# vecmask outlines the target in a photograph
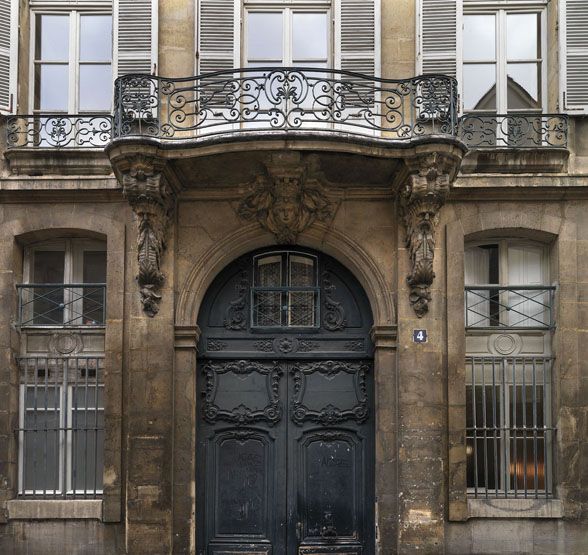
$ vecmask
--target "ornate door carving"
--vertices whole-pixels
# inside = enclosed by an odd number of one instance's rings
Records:
[[[314,252],[275,251],[243,257],[219,276],[207,294],[199,321],[202,331],[198,360],[197,470],[197,554],[304,555],[369,555],[374,553],[374,430],[372,346],[370,340],[371,314],[365,295],[353,277],[335,261]],[[283,277],[280,285],[256,282],[255,261],[261,257],[286,266],[306,255],[317,267],[303,269],[310,281],[292,284]],[[283,267],[280,275],[292,273],[290,267]],[[262,298],[263,312],[254,313]],[[270,275],[279,274],[277,265]]]

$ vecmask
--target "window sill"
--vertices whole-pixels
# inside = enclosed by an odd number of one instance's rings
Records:
[[[556,499],[497,499],[468,499],[467,503],[468,509],[468,518],[563,518],[563,510],[561,501]]]
[[[29,500],[15,499],[7,502],[8,513],[9,519],[20,520],[72,519],[96,519],[101,520],[102,516],[102,499],[93,500]]]

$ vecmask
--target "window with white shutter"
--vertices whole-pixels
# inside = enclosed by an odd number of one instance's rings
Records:
[[[588,114],[588,2],[584,0],[560,0],[560,42],[561,64],[561,86],[562,96],[560,104],[563,111],[580,114]]]
[[[429,74],[433,73],[449,75],[461,81],[461,41],[462,29],[461,20],[463,7],[462,0],[418,0],[417,33],[418,48],[417,55],[417,74]]]
[[[197,19],[198,23],[197,42],[197,73],[199,74],[232,69],[240,66],[239,59],[241,4],[241,0],[200,0],[198,4]]]
[[[18,66],[17,62],[18,18],[18,14],[19,0],[0,0],[0,113],[13,113],[16,109],[17,75]]]
[[[158,35],[158,0],[114,0],[114,50],[116,58],[114,77],[132,73],[142,73],[146,74],[157,73]]]

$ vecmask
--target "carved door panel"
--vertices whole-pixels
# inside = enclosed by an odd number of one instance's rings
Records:
[[[373,553],[374,500],[373,495],[373,397],[371,364],[363,361],[325,361],[296,361],[289,366],[290,418],[288,432],[289,453],[288,468],[290,491],[290,512],[294,517],[290,525],[288,553],[300,555],[330,554],[337,555],[367,555]]]
[[[340,555],[360,555],[373,553],[373,434],[372,379],[371,364],[363,361],[203,360],[201,364],[201,408],[198,431],[200,477],[198,484],[199,525],[204,532],[198,553],[210,555],[247,554],[310,555],[326,553]]]

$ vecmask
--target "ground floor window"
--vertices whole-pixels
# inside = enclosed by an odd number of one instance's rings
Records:
[[[468,492],[475,497],[550,497],[552,493],[552,452],[555,430],[551,424],[551,379],[552,357],[513,357],[471,356],[466,358],[466,433],[467,479]]]
[[[19,443],[19,496],[46,498],[94,498],[102,495],[103,485],[104,405],[103,357],[77,357],[23,357],[19,359],[21,381],[20,386],[20,413],[18,433]]]

